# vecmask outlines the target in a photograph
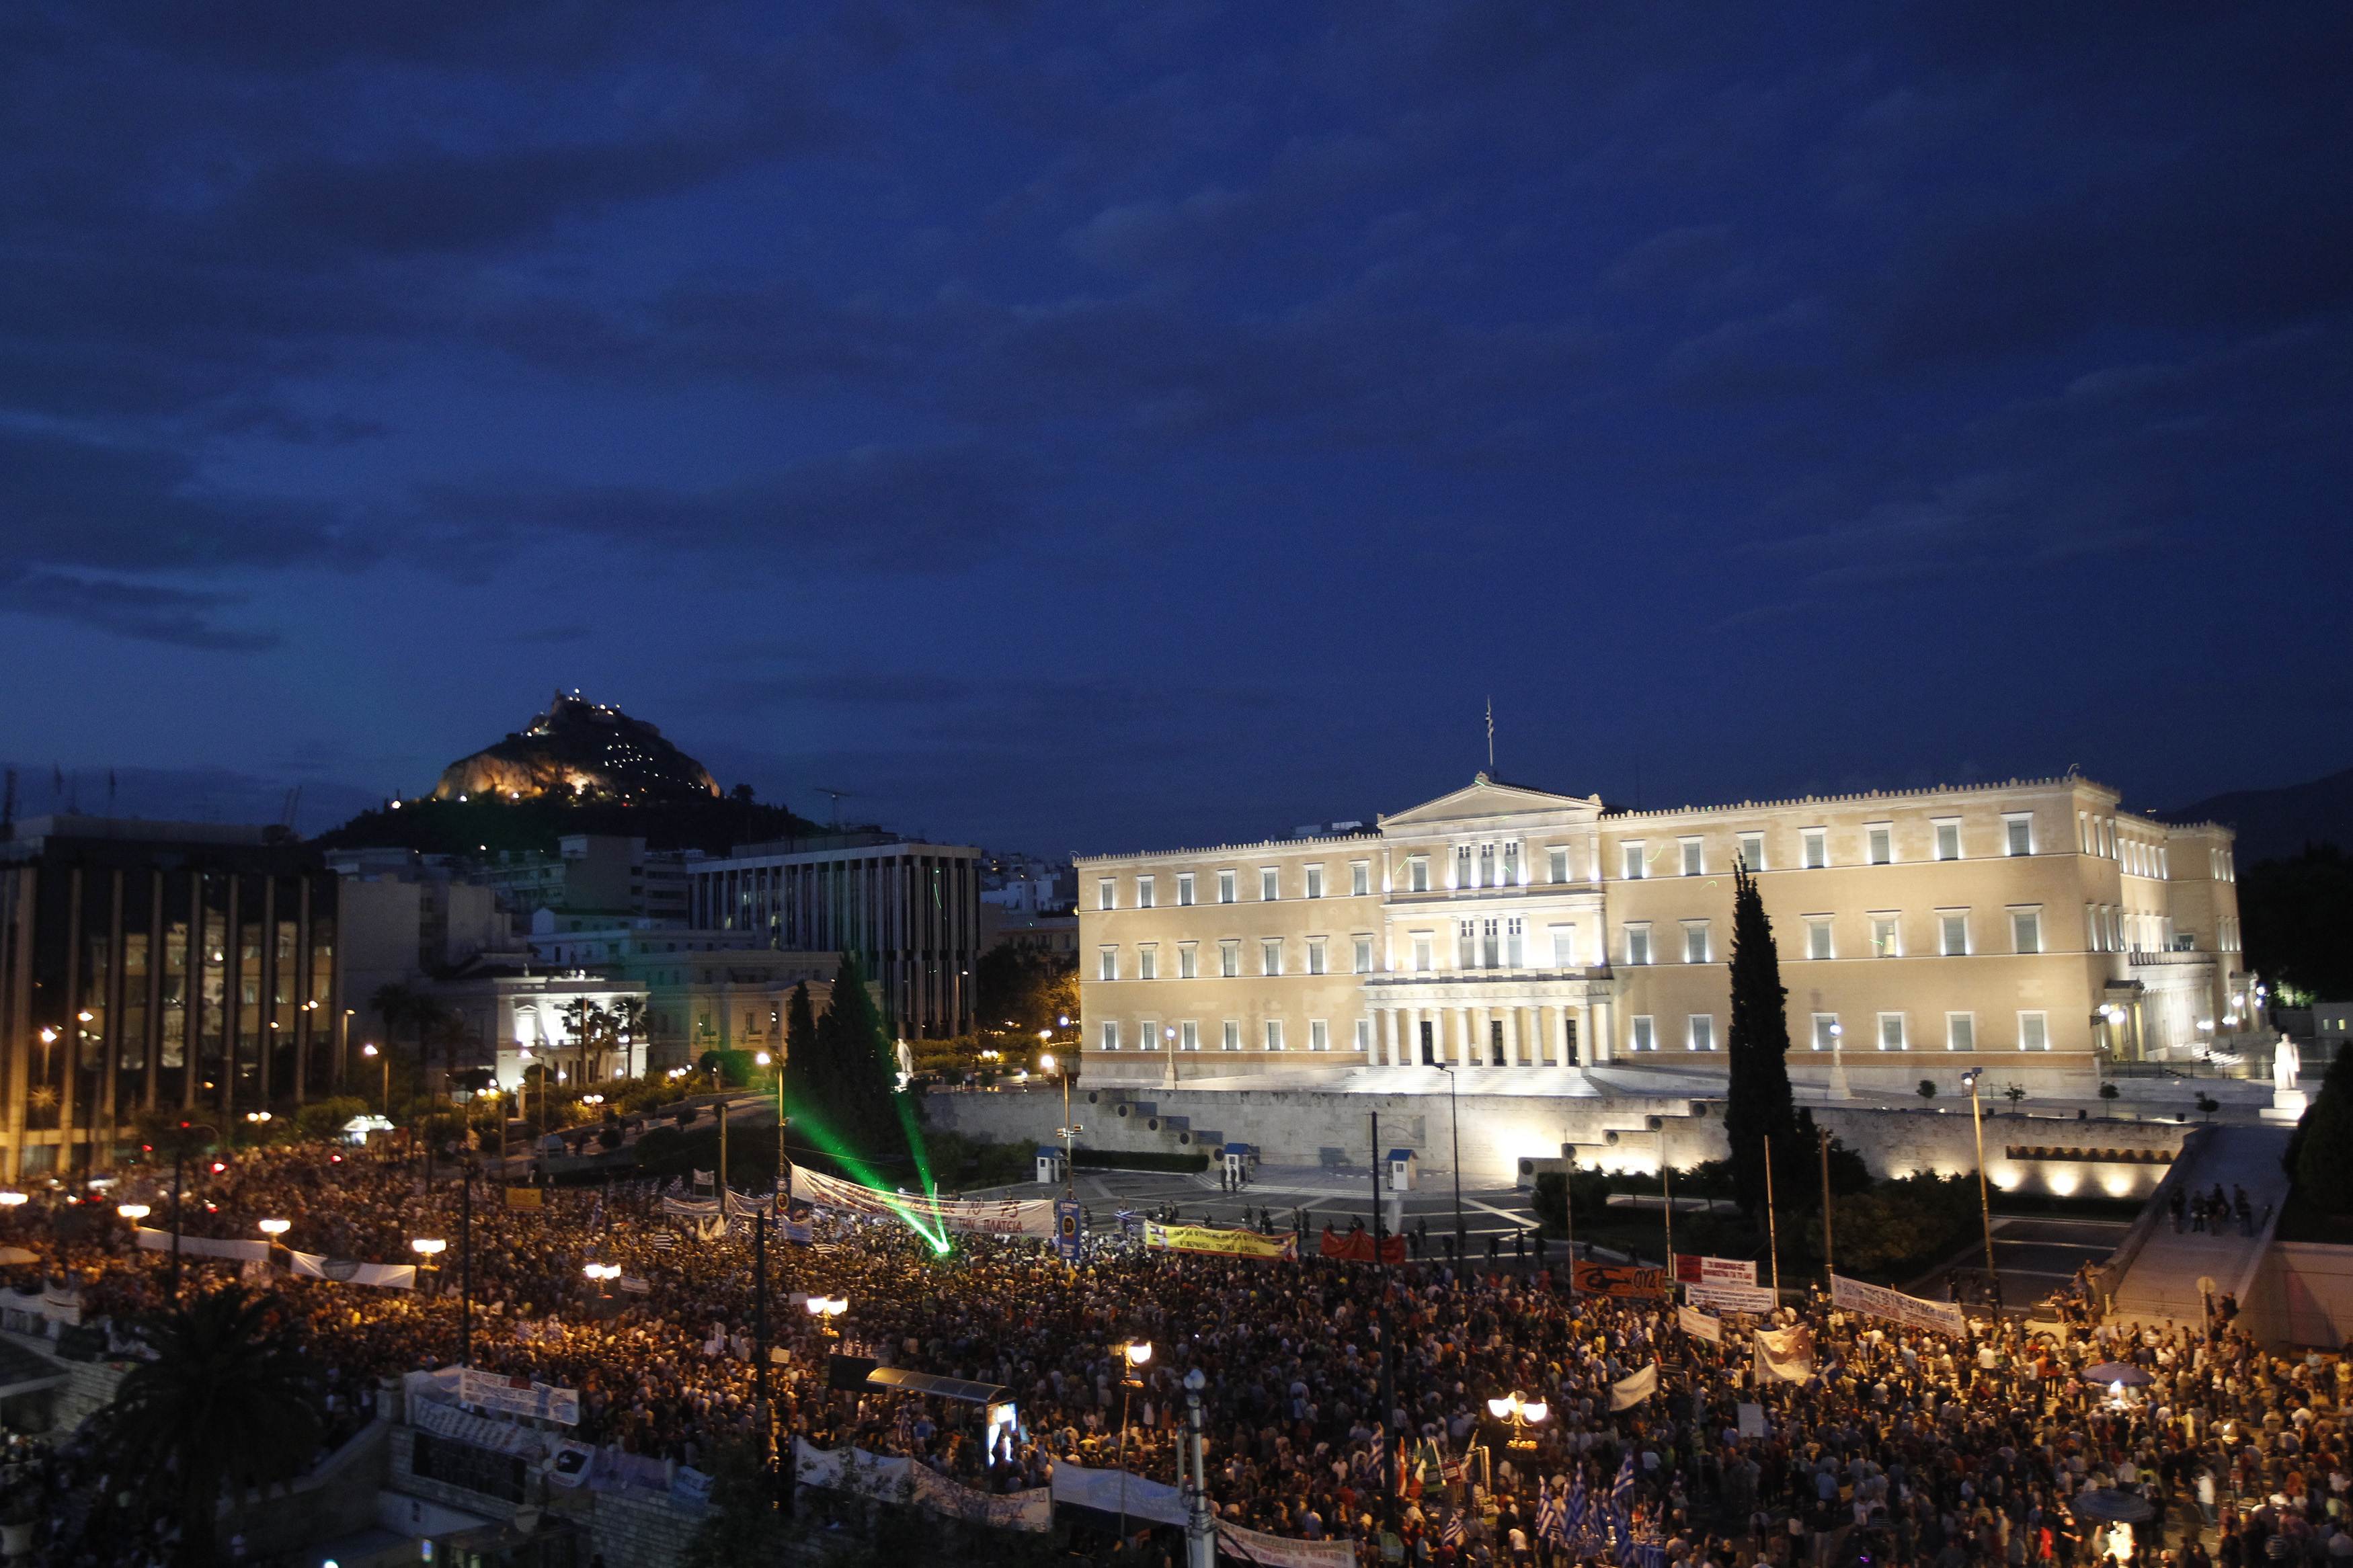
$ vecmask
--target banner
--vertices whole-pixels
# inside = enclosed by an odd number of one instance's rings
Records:
[[[438,1401],[417,1398],[408,1402],[408,1422],[421,1430],[482,1449],[538,1459],[546,1450],[539,1434],[509,1422],[477,1415]]]
[[[1327,1228],[1321,1236],[1319,1256],[1330,1259],[1402,1265],[1407,1259],[1407,1244],[1402,1235],[1392,1235],[1381,1238],[1377,1258],[1374,1236],[1368,1229],[1344,1233]]]
[[[81,1303],[79,1288],[51,1286],[42,1289],[26,1291],[11,1290],[0,1291],[0,1310],[23,1313],[29,1319],[62,1323],[68,1326],[79,1326],[81,1317]]]
[[[1778,1294],[1770,1288],[1722,1283],[1699,1283],[1684,1286],[1686,1297],[1691,1304],[1718,1312],[1738,1312],[1759,1316],[1769,1314],[1778,1305]]]
[[[797,1166],[792,1171],[791,1196],[795,1201],[887,1219],[911,1215],[960,1233],[1051,1238],[1055,1233],[1052,1200],[954,1200],[915,1194],[890,1194]]]
[[[1743,1402],[1736,1405],[1737,1431],[1742,1437],[1764,1438],[1769,1435],[1764,1406],[1759,1404]]]
[[[413,1265],[387,1265],[362,1263],[353,1260],[333,1258],[288,1249],[290,1272],[299,1276],[386,1289],[415,1289],[417,1268]]]
[[[1677,1324],[1687,1336],[1714,1344],[1721,1345],[1723,1330],[1721,1321],[1707,1313],[1689,1307],[1678,1306],[1676,1310]]]
[[[460,1403],[518,1416],[543,1419],[567,1426],[576,1425],[579,1418],[579,1397],[576,1390],[554,1387],[518,1376],[507,1377],[467,1367],[460,1372],[458,1393]]]
[[[1968,1330],[1963,1311],[1957,1304],[1933,1302],[1889,1289],[1831,1274],[1831,1301],[1834,1308],[1856,1311],[1957,1338],[1967,1337]]]
[[[1051,1528],[1051,1509],[1060,1490],[1039,1488],[1010,1494],[987,1494],[965,1488],[905,1458],[888,1458],[854,1447],[828,1452],[796,1436],[793,1446],[795,1477],[800,1485],[851,1491],[882,1500],[905,1501],[961,1519],[999,1528],[1043,1533]],[[1130,1477],[1130,1488],[1142,1489],[1153,1484]]]
[[[1230,1561],[1260,1564],[1263,1568],[1353,1568],[1356,1561],[1355,1542],[1345,1540],[1310,1541],[1278,1537],[1222,1521],[1217,1527],[1217,1541],[1219,1555]]]
[[[1573,1286],[1577,1292],[1620,1299],[1662,1299],[1667,1291],[1662,1269],[1655,1268],[1578,1259],[1573,1267]]]
[[[685,1199],[665,1196],[661,1202],[661,1211],[666,1215],[690,1216],[717,1215],[721,1211],[718,1198],[698,1199]]]
[[[179,1250],[184,1256],[241,1260],[268,1260],[271,1243],[258,1240],[250,1241],[182,1235],[179,1239]],[[143,1227],[137,1230],[137,1244],[142,1250],[171,1251],[173,1247],[173,1233]]]
[[[1041,1533],[1050,1531],[1052,1523],[1052,1493],[1044,1486],[1008,1494],[992,1494],[967,1488],[952,1481],[922,1465],[911,1468],[911,1501],[918,1506],[970,1522],[998,1528]]]
[[[1628,1408],[1652,1396],[1657,1391],[1659,1374],[1657,1364],[1646,1366],[1611,1384],[1610,1408],[1613,1412]]]
[[[1081,1260],[1082,1251],[1082,1206],[1074,1200],[1057,1200],[1054,1205],[1057,1252],[1065,1263],[1075,1265]]]
[[[543,1207],[543,1195],[541,1189],[534,1186],[509,1186],[504,1189],[505,1206],[511,1209],[539,1209]]]
[[[1082,1507],[1113,1516],[1124,1511],[1130,1520],[1183,1527],[1187,1521],[1182,1495],[1177,1488],[1126,1473],[1114,1469],[1087,1468],[1060,1459],[1054,1465],[1050,1486],[1055,1505]]]
[[[1297,1260],[1296,1237],[1287,1234],[1279,1238],[1244,1230],[1224,1230],[1186,1226],[1166,1226],[1147,1221],[1145,1226],[1145,1247],[1153,1249],[1289,1261]]]
[[[1760,1384],[1769,1378],[1801,1384],[1814,1376],[1814,1345],[1810,1328],[1803,1323],[1782,1331],[1759,1330],[1756,1331],[1755,1369]]]
[[[1757,1285],[1757,1267],[1754,1259],[1733,1259],[1691,1255],[1678,1254],[1673,1257],[1675,1281],[1683,1284],[1707,1283],[1753,1286]]]

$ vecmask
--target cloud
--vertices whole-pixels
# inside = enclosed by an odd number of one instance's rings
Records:
[[[277,647],[282,639],[273,631],[224,626],[215,618],[217,612],[244,603],[240,595],[203,592],[63,574],[0,569],[0,612],[73,622],[133,639],[206,651],[257,652]]]

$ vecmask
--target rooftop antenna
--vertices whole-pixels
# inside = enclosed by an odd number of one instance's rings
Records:
[[[828,795],[832,802],[832,826],[839,832],[842,825],[840,800],[850,796],[852,792],[832,789],[822,786],[813,786],[815,792]]]
[[[294,829],[301,788],[299,784],[286,791],[283,800],[280,817],[280,826],[290,832]]]
[[[1494,755],[1494,722],[1492,695],[1487,698],[1485,714],[1487,751],[1487,774],[1492,781],[1495,776]]]

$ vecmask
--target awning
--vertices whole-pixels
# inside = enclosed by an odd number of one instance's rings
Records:
[[[900,1392],[923,1394],[941,1398],[981,1405],[1002,1403],[1009,1397],[1009,1390],[1005,1386],[908,1370],[878,1366],[867,1373],[867,1386]]]

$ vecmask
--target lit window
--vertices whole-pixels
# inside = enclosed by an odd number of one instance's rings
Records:
[[[1827,831],[1823,828],[1810,828],[1801,830],[1802,864],[1805,868],[1820,868],[1828,866],[1827,848]]]
[[[1966,1011],[1947,1014],[1947,1040],[1948,1051],[1974,1051],[1974,1015]]]
[[[1547,850],[1548,879],[1555,884],[1566,883],[1569,880],[1568,850],[1561,847],[1552,847]]]
[[[1878,1017],[1878,1047],[1883,1051],[1902,1051],[1907,1048],[1905,1015],[1899,1014],[1881,1014]]]
[[[1179,907],[1191,907],[1196,903],[1195,890],[1196,879],[1193,874],[1178,874],[1176,881],[1177,890],[1177,903]]]
[[[1372,973],[1373,938],[1368,935],[1356,935],[1352,942],[1352,973],[1360,974]]]
[[[1109,910],[1116,908],[1115,880],[1112,879],[1101,879],[1098,882],[1098,910]]]
[[[1695,838],[1686,838],[1680,841],[1682,874],[1685,876],[1698,876],[1704,873],[1704,849],[1702,840]]]
[[[1225,1020],[1222,1025],[1221,1049],[1237,1052],[1242,1048],[1241,1042],[1240,1023],[1237,1020]]]
[[[1178,945],[1178,978],[1183,979],[1193,979],[1198,977],[1198,952],[1196,944],[1188,942]]]
[[[1688,1048],[1698,1053],[1715,1050],[1714,1018],[1709,1015],[1693,1015],[1688,1016],[1687,1036]]]
[[[2022,1051],[2044,1051],[2049,1049],[2046,1015],[2039,1011],[2019,1013],[2019,1049]]]
[[[1426,856],[1416,856],[1409,858],[1408,864],[1408,878],[1409,892],[1430,892],[1429,861]]]
[[[1099,979],[1105,981],[1115,981],[1118,977],[1117,951],[1116,947],[1104,947],[1099,950]]]
[[[1139,946],[1137,977],[1141,980],[1154,980],[1157,978],[1156,944],[1143,944]]]
[[[1358,1053],[1368,1053],[1371,1049],[1373,1024],[1369,1018],[1359,1018],[1354,1025],[1354,1050]]]
[[[1307,942],[1307,973],[1312,975],[1321,975],[1326,973],[1326,940],[1322,938],[1310,938]]]
[[[1866,829],[1868,861],[1873,865],[1884,865],[1893,863],[1892,825],[1873,825]]]
[[[1833,957],[1832,925],[1830,917],[1809,917],[1806,921],[1808,943],[1807,957],[1812,960],[1827,960]]]
[[[1310,1052],[1328,1052],[1330,1047],[1327,1020],[1316,1019],[1310,1021],[1309,1046]]]
[[[2029,856],[2033,853],[2032,819],[2029,814],[2010,814],[2004,816],[2006,854],[2013,857]]]
[[[1230,905],[1237,901],[1237,873],[1232,870],[1220,870],[1218,874],[1218,900],[1219,904]]]
[[[1279,976],[1282,972],[1282,944],[1281,939],[1261,939],[1261,974],[1267,976]]]
[[[1367,896],[1371,893],[1370,881],[1370,863],[1366,861],[1351,862],[1351,891],[1354,896]]]
[[[1199,1047],[1198,1025],[1197,1021],[1186,1020],[1178,1024],[1179,1034],[1178,1047],[1185,1051],[1198,1051]]]
[[[1240,942],[1236,940],[1224,940],[1219,942],[1219,977],[1229,978],[1240,977]]]
[[[1457,888],[1467,888],[1474,886],[1473,849],[1472,846],[1465,844],[1456,846],[1453,879],[1451,885]]]
[[[1120,1047],[1120,1034],[1118,1022],[1111,1020],[1102,1022],[1100,1032],[1101,1048],[1106,1051],[1117,1051]]]
[[[1686,922],[1683,929],[1684,962],[1688,963],[1704,963],[1711,961],[1709,935],[1709,928],[1706,922]]]
[[[1267,1020],[1264,1025],[1264,1048],[1271,1053],[1283,1050],[1282,1026],[1280,1020]]]
[[[2034,910],[2012,910],[2011,917],[2015,952],[2022,955],[2041,952],[2039,912]]]
[[[1575,928],[1569,925],[1556,925],[1550,928],[1552,960],[1554,967],[1563,969],[1575,967],[1577,963],[1576,954]]]
[[[1871,916],[1872,950],[1874,956],[1884,957],[1901,956],[1899,919],[1891,913]]]
[[[1279,899],[1279,869],[1275,868],[1262,868],[1260,872],[1261,898],[1262,901],[1273,901]]]
[[[1967,911],[1941,911],[1939,915],[1940,952],[1947,956],[1966,955],[1969,951],[1968,920]]]
[[[1625,927],[1625,940],[1626,960],[1630,965],[1648,965],[1651,962],[1650,929],[1647,924],[1630,924]]]
[[[1836,1014],[1812,1014],[1811,1048],[1817,1051],[1827,1051],[1838,1048],[1839,1037],[1841,1032]]]
[[[1157,1050],[1162,1048],[1163,1040],[1157,1021],[1153,1019],[1140,1020],[1138,1036],[1136,1043],[1139,1049],[1147,1050]]]
[[[1737,837],[1739,858],[1743,866],[1752,873],[1765,868],[1764,837],[1762,833],[1742,833]]]
[[[1940,861],[1957,860],[1961,858],[1960,837],[1960,824],[1958,819],[1937,819],[1934,824],[1935,858]]]
[[[1304,897],[1311,899],[1324,898],[1324,867],[1320,865],[1311,865],[1305,868],[1305,879]]]
[[[1155,878],[1148,876],[1142,876],[1137,879],[1137,909],[1150,909],[1155,907]]]
[[[1649,1016],[1636,1016],[1631,1020],[1631,1049],[1637,1052],[1648,1052],[1656,1050],[1656,1042],[1652,1017]]]
[[[1641,879],[1645,873],[1644,847],[1640,842],[1621,845],[1622,873],[1624,879]]]
[[[1502,848],[1504,886],[1522,885],[1521,862],[1521,844],[1517,839],[1504,842]]]

